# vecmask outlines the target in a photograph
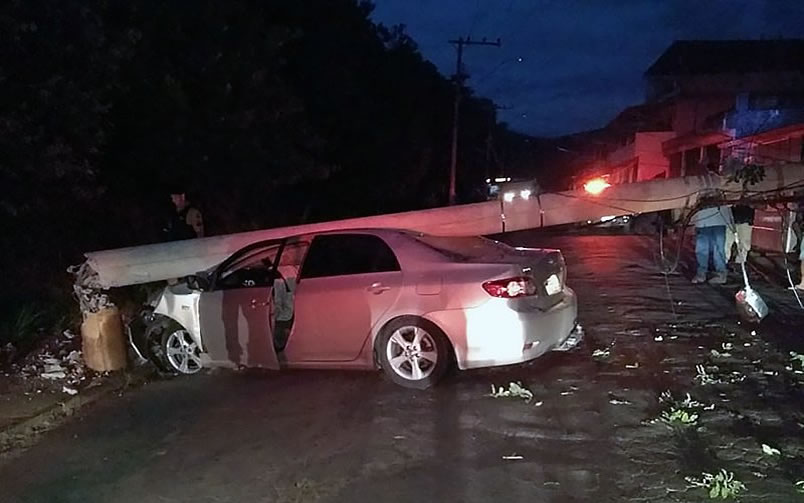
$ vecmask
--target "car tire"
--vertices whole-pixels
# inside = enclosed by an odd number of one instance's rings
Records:
[[[157,368],[161,372],[170,373],[170,366],[165,356],[162,346],[163,333],[172,325],[178,325],[170,319],[161,316],[157,316],[147,323],[144,334],[144,356],[150,360]]]
[[[157,367],[160,371],[173,374],[192,374],[198,372],[202,367],[199,356],[200,352],[199,348],[189,348],[185,345],[177,344],[181,339],[193,341],[186,329],[172,319],[159,316],[147,325],[145,337],[147,348],[147,356]],[[185,355],[187,351],[194,352],[193,363],[183,367],[176,355],[168,358],[168,345],[181,346]]]
[[[452,364],[454,356],[450,342],[442,330],[428,320],[415,316],[404,316],[392,320],[382,329],[375,342],[375,349],[379,365],[391,381],[405,387],[417,389],[425,389],[433,386],[442,379]]]
[[[187,375],[198,373],[203,367],[200,357],[200,348],[186,329],[177,323],[172,323],[163,332],[160,346],[166,363],[170,372]]]

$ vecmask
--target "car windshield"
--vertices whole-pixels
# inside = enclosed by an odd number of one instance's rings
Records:
[[[447,237],[422,235],[415,237],[419,242],[454,260],[469,261],[483,258],[504,256],[511,251],[509,246],[502,243],[478,236],[460,237]]]

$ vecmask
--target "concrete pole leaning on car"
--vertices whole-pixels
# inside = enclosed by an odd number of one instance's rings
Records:
[[[582,190],[542,194],[537,198],[516,197],[509,201],[490,201],[472,204],[296,226],[102,251],[86,253],[88,274],[82,276],[83,285],[101,289],[159,281],[191,275],[216,265],[232,253],[246,245],[258,241],[308,233],[359,228],[385,228],[402,229],[444,236],[488,235],[591,220],[598,221],[604,217],[654,212],[696,206],[700,193],[710,193],[713,189],[722,191],[721,200],[712,204],[729,204],[754,194],[767,200],[804,187],[804,164],[768,168],[765,178],[745,192],[740,184],[728,181],[726,177],[710,174],[680,178],[662,179],[610,186],[595,196]],[[720,253],[724,251],[725,244],[721,244]]]

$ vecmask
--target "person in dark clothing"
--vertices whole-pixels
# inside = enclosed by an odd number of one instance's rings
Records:
[[[749,206],[741,205],[733,205],[732,210],[734,225],[732,228],[727,229],[725,245],[725,256],[727,262],[731,260],[733,244],[737,244],[736,264],[744,264],[752,245],[752,232],[754,220],[754,209]]]
[[[199,238],[204,236],[204,232],[203,219],[200,210],[191,204],[183,191],[173,191],[171,194],[171,199],[175,208],[175,213],[171,215],[164,230],[167,240],[172,241],[186,239]]]

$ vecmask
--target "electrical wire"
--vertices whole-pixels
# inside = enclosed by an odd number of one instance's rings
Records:
[[[619,198],[596,197],[595,199],[625,202],[638,202],[642,203],[659,202],[665,202],[688,198],[713,189],[709,189],[703,188],[683,195],[665,198],[647,199]],[[724,189],[717,189],[726,194],[746,194],[755,195],[777,193],[795,189],[804,188],[804,181],[803,181],[763,191],[759,191]],[[585,198],[581,196],[577,196],[561,193],[555,193],[558,195],[583,199],[587,199],[591,200],[592,198]]]
[[[804,309],[804,304],[798,292],[798,289],[794,283],[790,271],[790,266],[788,258],[784,241],[786,233],[783,233],[781,237],[782,240],[781,247],[783,255],[786,275],[792,291],[801,309]],[[784,215],[781,209],[776,208],[782,218],[782,221],[784,221]],[[804,243],[799,242],[799,247],[804,246]],[[802,278],[801,282],[804,282],[804,278]]]
[[[668,273],[663,266],[661,272],[663,275],[666,289],[671,309],[674,319],[679,318],[675,309],[675,302],[671,290],[668,277],[670,273]],[[664,267],[665,262],[666,264],[664,253],[663,243],[664,225],[664,219],[660,218],[659,228],[660,250],[660,258]]]
[[[683,247],[687,229],[693,216],[697,214],[700,210],[711,205],[710,201],[697,201],[683,220],[674,261],[669,267],[664,253],[663,230],[660,234],[661,265],[660,269],[663,274],[671,274],[676,272],[680,261],[681,251]],[[720,194],[739,194],[743,197],[734,203],[749,203],[757,200],[761,200],[761,196],[779,193],[804,187],[803,181],[764,191],[727,190],[720,190]],[[586,197],[565,193],[556,193],[556,195],[572,199],[577,199],[592,203],[599,206],[629,213],[638,213],[632,209],[626,208],[612,204],[605,203],[606,198],[598,198]],[[670,198],[648,199],[634,199],[620,198],[607,200],[627,202],[665,202],[689,198],[712,189],[700,189],[684,195]],[[727,232],[732,232],[736,234],[736,226],[732,220],[719,212],[719,215],[709,215],[702,220],[719,216],[723,216],[727,223]],[[798,293],[794,291],[800,304],[801,302]],[[744,273],[744,279],[748,276]],[[721,254],[726,252],[722,249]]]

